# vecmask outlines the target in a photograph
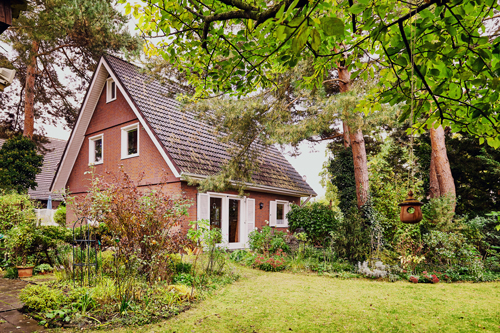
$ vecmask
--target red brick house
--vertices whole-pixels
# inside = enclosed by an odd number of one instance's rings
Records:
[[[196,179],[202,179],[219,171],[222,164],[228,159],[227,146],[218,141],[207,125],[196,120],[193,115],[179,110],[179,102],[169,97],[176,87],[161,84],[130,63],[111,56],[104,56],[100,61],[84,100],[77,120],[53,181],[51,190],[56,191],[67,188],[73,196],[84,196],[90,179],[84,173],[89,170],[89,165],[93,164],[97,173],[116,170],[120,164],[130,176],[146,173],[139,186],[156,186],[166,177],[165,189],[174,195],[183,193],[195,203],[189,210],[190,220],[209,219],[212,226],[222,228],[223,238],[230,248],[240,248],[245,246],[250,231],[263,226],[266,220],[275,227],[285,229],[287,225],[286,215],[291,203],[300,204],[300,198],[317,195],[275,147],[264,150],[259,172],[253,176],[253,182],[248,185],[245,197],[238,196],[235,191],[199,193],[196,187],[187,185],[186,176]],[[74,213],[68,207],[67,221],[75,221]]]

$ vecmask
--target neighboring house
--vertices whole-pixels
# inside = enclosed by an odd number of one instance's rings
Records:
[[[196,120],[192,114],[181,112],[179,102],[169,97],[176,88],[170,85],[162,85],[132,64],[111,56],[104,56],[99,62],[52,185],[51,190],[55,191],[67,188],[74,197],[85,196],[89,185],[89,176],[84,173],[94,164],[96,172],[101,174],[106,171],[117,171],[122,164],[126,172],[133,177],[144,172],[140,186],[158,186],[161,182],[172,195],[183,194],[194,201],[189,211],[189,220],[210,219],[212,227],[222,227],[223,240],[232,248],[244,247],[248,239],[248,233],[256,228],[262,228],[268,219],[271,225],[284,230],[288,224],[286,217],[291,203],[300,204],[300,198],[317,195],[275,147],[263,148],[260,171],[253,175],[253,183],[248,185],[246,192],[248,196],[240,198],[235,191],[198,193],[197,187],[188,185],[185,176],[200,180],[217,172],[229,156],[226,150],[228,146],[218,141],[207,125]],[[74,211],[67,207],[67,222],[75,221],[76,217]],[[189,227],[187,223],[181,227],[186,231]]]
[[[41,173],[39,173],[36,177],[37,186],[35,190],[29,189],[28,193],[31,199],[37,200],[40,204],[41,208],[46,208],[49,197],[50,196],[52,203],[52,208],[56,209],[63,199],[61,195],[57,193],[50,193],[50,187],[58,165],[60,161],[67,141],[53,138],[46,138],[50,141],[42,146],[47,150],[44,156],[44,160]],[[0,139],[0,149],[6,140],[4,139]]]

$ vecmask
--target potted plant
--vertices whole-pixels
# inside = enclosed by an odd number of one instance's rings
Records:
[[[8,231],[8,236],[6,239],[6,246],[13,258],[11,257],[12,262],[16,265],[19,277],[29,277],[33,275],[33,270],[34,266],[30,254],[31,249],[34,242],[34,235],[35,227],[34,223],[30,223],[26,222],[18,225]]]

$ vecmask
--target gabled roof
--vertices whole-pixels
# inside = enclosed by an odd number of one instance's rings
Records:
[[[132,64],[112,56],[105,56],[100,62],[76,124],[67,147],[72,144],[72,140],[83,141],[82,137],[90,120],[93,110],[89,110],[91,104],[95,105],[96,95],[102,91],[106,75],[101,72],[104,68],[115,81],[137,116],[173,172],[176,177],[186,175],[195,178],[203,178],[221,171],[221,167],[230,157],[226,149],[230,147],[220,142],[207,124],[198,121],[193,114],[179,110],[181,106],[177,100],[170,98],[171,92],[177,89],[171,85],[162,84]],[[317,195],[313,190],[275,147],[262,147],[260,171],[252,176],[253,184],[249,184],[250,189],[254,188],[269,192],[280,192],[304,196]],[[56,177],[55,181],[61,174],[61,180],[70,176],[68,170],[61,170]],[[52,187],[56,189],[65,187],[65,182],[60,181]],[[77,156],[69,156],[71,160],[75,160]],[[98,93],[91,90],[98,89]],[[82,125],[86,128],[77,128]]]
[[[43,200],[47,200],[50,194],[52,199],[60,201],[64,198],[59,194],[50,192],[50,186],[54,177],[67,141],[53,138],[48,138],[49,142],[43,145],[47,151],[44,156],[44,160],[41,173],[39,173],[36,177],[37,186],[35,190],[28,189],[28,193],[32,199]],[[6,140],[0,139],[0,149]]]

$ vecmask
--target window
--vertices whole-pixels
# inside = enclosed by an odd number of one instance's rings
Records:
[[[132,125],[121,128],[121,151],[122,159],[134,157],[139,156],[139,123],[137,123]]]
[[[111,78],[107,80],[107,98],[106,102],[108,103],[112,101],[116,100],[116,84],[112,78]]]
[[[289,202],[285,201],[270,201],[269,208],[270,206],[269,217],[269,222],[270,226],[281,227],[288,227],[288,221],[286,216],[289,211],[290,207]]]
[[[276,222],[277,226],[284,225],[285,223],[284,210],[285,208],[283,203],[277,203]]]
[[[104,163],[103,162],[103,134],[89,138],[89,164],[93,164],[95,165]]]

